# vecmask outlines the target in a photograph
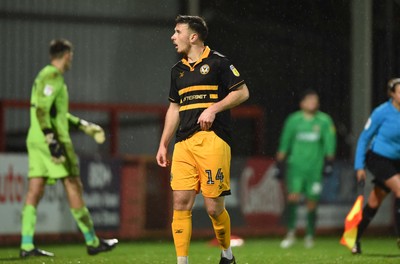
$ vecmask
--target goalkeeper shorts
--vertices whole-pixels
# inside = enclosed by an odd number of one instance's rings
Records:
[[[171,169],[171,186],[172,190],[195,190],[197,194],[200,190],[204,197],[214,198],[230,194],[230,172],[231,150],[229,145],[212,131],[201,131],[196,133],[191,137],[175,144]]]
[[[317,201],[319,200],[322,191],[322,187],[321,170],[313,170],[303,171],[299,169],[294,167],[288,166],[288,171],[286,179],[286,185],[288,193],[291,194],[295,193],[300,194],[304,194],[308,200]]]
[[[43,177],[47,178],[47,184],[54,184],[56,181],[58,179],[70,176],[79,176],[79,170],[77,157],[73,148],[72,143],[65,143],[63,144],[66,161],[61,164],[57,164],[52,161],[52,158],[47,144],[39,143],[31,143],[27,142],[29,169],[28,174],[28,178]]]

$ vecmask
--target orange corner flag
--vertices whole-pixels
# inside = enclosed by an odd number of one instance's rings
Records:
[[[354,245],[356,241],[357,231],[357,227],[362,218],[362,210],[363,202],[364,198],[363,195],[359,195],[352,208],[348,214],[345,220],[345,227],[343,235],[340,241],[341,244],[347,247],[351,250]]]

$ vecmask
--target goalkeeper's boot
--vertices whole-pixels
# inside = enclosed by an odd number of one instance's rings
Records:
[[[308,235],[306,236],[305,236],[304,240],[304,244],[305,248],[310,248],[314,247],[314,239],[312,235]]]
[[[360,254],[362,253],[361,249],[361,245],[360,242],[356,241],[356,242],[351,250],[352,254],[355,255]]]
[[[219,264],[236,264],[236,262],[234,257],[233,255],[232,259],[228,259],[224,257],[221,256],[221,260],[220,260]]]
[[[118,242],[118,240],[116,239],[99,239],[99,245],[96,247],[91,246],[87,246],[87,253],[90,255],[95,255],[99,253],[109,251],[113,249],[116,245]]]
[[[36,248],[32,249],[33,250],[28,251],[21,249],[20,252],[20,258],[25,258],[35,256],[41,257],[39,256],[50,257],[54,257],[54,253],[53,253]]]
[[[284,239],[280,244],[280,247],[285,249],[290,247],[294,244],[296,240],[295,236],[295,232],[293,231],[289,231]]]

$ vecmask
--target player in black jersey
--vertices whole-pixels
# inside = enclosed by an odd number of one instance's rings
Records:
[[[216,236],[222,249],[220,263],[236,263],[230,245],[230,219],[224,203],[224,196],[230,194],[230,163],[231,155],[230,146],[231,142],[230,109],[247,100],[249,96],[249,91],[238,71],[226,57],[204,45],[208,32],[207,24],[202,18],[195,16],[177,16],[176,21],[176,26],[171,39],[178,53],[183,54],[183,59],[173,66],[171,73],[171,83],[169,97],[170,104],[166,116],[165,124],[157,155],[157,161],[160,166],[164,167],[168,166],[167,151],[169,143],[176,131],[176,140],[171,167],[171,187],[173,191],[173,215],[172,230],[177,256],[178,264],[188,264],[188,255],[192,226],[191,212],[195,199],[196,194],[201,191],[204,198],[206,209],[211,219]]]

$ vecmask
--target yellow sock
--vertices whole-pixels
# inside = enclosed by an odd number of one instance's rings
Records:
[[[210,216],[212,222],[216,237],[219,243],[223,250],[229,249],[230,245],[231,227],[230,218],[228,213],[226,209],[220,214],[220,215],[215,218],[214,218]]]
[[[188,256],[189,250],[190,241],[192,232],[192,216],[191,211],[182,211],[174,210],[173,212],[172,231],[176,252],[177,257],[184,256]]]

